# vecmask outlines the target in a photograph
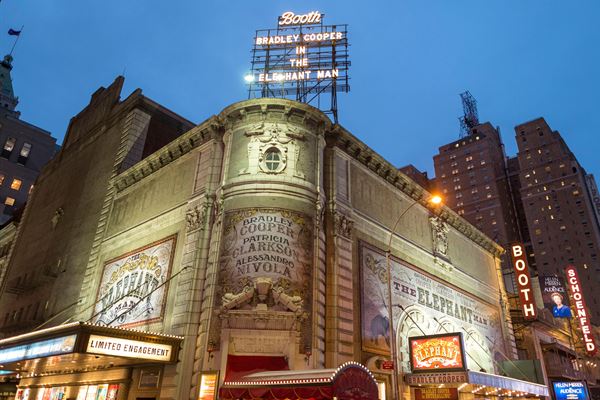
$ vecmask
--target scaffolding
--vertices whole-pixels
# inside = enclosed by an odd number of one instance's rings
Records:
[[[255,32],[250,75],[248,80],[248,98],[266,97],[289,98],[315,106],[331,116],[336,124],[338,120],[337,93],[342,92],[348,93],[350,89],[348,71],[350,65],[348,49],[347,24],[333,25],[326,25],[322,23],[315,25],[303,25],[279,26],[275,29],[262,29]],[[261,41],[265,38],[279,38],[275,44],[270,40],[265,44]]]
[[[477,103],[475,99],[468,90],[462,93],[460,95],[462,101],[463,109],[463,116],[459,118],[461,131],[460,138],[468,136],[472,133],[472,128],[476,127],[479,123],[479,120],[477,107]]]

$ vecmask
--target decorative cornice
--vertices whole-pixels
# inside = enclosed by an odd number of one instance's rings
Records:
[[[212,139],[216,139],[221,137],[223,130],[223,124],[219,117],[213,116],[201,124],[193,128],[165,146],[115,177],[115,186],[119,192],[121,191],[155,172],[196,148]]]
[[[227,107],[218,115],[225,124],[226,129],[231,129],[237,125],[251,120],[252,122],[268,120],[272,122],[287,123],[298,125],[303,125],[317,133],[324,133],[330,129],[332,124],[328,117],[319,110],[307,104],[285,99],[265,98],[261,98],[238,102]]]
[[[431,207],[428,202],[431,194],[403,173],[340,125],[334,125],[326,135],[328,145],[337,147],[361,163],[414,200],[418,202],[432,213],[474,242],[497,257],[501,256],[504,252],[503,248],[449,208],[445,206],[437,207]]]

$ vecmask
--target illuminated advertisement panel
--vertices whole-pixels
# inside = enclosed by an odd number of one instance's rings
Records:
[[[525,320],[529,320],[536,319],[537,315],[537,310],[531,286],[531,278],[527,261],[527,257],[524,245],[521,243],[515,243],[511,245],[511,258],[517,284],[522,313]]]
[[[198,400],[212,400],[216,399],[216,396],[219,376],[217,370],[212,372],[207,372],[201,374]]]
[[[131,326],[156,321],[162,319],[167,290],[167,281],[169,277],[175,246],[176,236],[172,236],[138,249],[106,262],[98,291],[93,320],[95,324],[110,326]]]
[[[443,387],[430,387],[426,388],[414,388],[415,400],[458,400],[458,392],[457,388]]]
[[[391,303],[395,306],[391,309],[398,343],[399,361],[405,369],[409,369],[409,347],[406,338],[419,334],[411,330],[413,325],[408,315],[427,326],[439,328],[441,323],[446,332],[464,332],[464,347],[474,346],[482,351],[472,352],[466,356],[467,367],[490,371],[494,371],[493,353],[505,351],[502,335],[499,305],[490,303],[394,257],[390,257],[389,262],[391,273]],[[360,287],[361,299],[361,324],[362,348],[366,351],[384,355],[391,354],[391,331],[387,277],[387,260],[384,252],[361,241],[359,250],[361,271]]]
[[[440,371],[461,371],[465,370],[465,362],[462,337],[461,333],[446,334],[415,337],[409,337],[410,360],[413,373],[423,371],[423,372]]]
[[[5,348],[0,350],[0,363],[4,363],[50,356],[74,352],[73,351],[77,337],[76,333],[68,336],[60,337],[12,347]]]
[[[579,322],[583,336],[583,342],[589,355],[593,356],[597,352],[597,347],[593,336],[591,323],[587,311],[585,300],[582,292],[579,278],[576,270],[574,266],[567,266],[566,273],[567,279],[574,304],[575,316]]]
[[[160,361],[170,361],[172,357],[172,345],[139,341],[134,340],[94,335],[90,335],[86,351],[90,353],[114,356],[136,358]]]
[[[540,288],[541,288],[544,307],[550,310],[555,318],[572,318],[572,311],[569,305],[569,298],[566,289],[565,283],[563,278],[556,276],[540,276]]]
[[[584,382],[580,381],[554,381],[553,386],[555,400],[588,400],[589,398],[586,386]]]

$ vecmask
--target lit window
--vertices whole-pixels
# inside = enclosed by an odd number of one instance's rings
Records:
[[[491,192],[490,194],[489,192],[486,197],[489,198],[493,197],[492,196]]]
[[[455,167],[459,164],[455,161],[451,163],[451,167]]]
[[[470,170],[474,168],[475,167],[471,164],[467,166],[467,170]]]
[[[6,197],[5,201],[5,205],[12,206],[15,204],[15,199],[11,197]]]
[[[460,190],[461,189],[461,185],[455,185],[454,190]]]
[[[31,194],[33,191],[34,187],[33,183],[30,187],[29,192],[27,193]]]
[[[480,164],[481,165],[485,165],[486,163],[485,159],[484,161],[483,159]]]
[[[5,150],[8,152],[12,152],[16,143],[16,139],[14,138],[9,137],[6,141],[4,146],[4,150]]]
[[[8,137],[4,145],[3,149],[0,155],[5,158],[9,158],[13,150],[16,143],[16,139],[14,138]]]
[[[496,220],[492,220],[491,224],[494,225],[498,224],[497,223],[497,221]]]
[[[457,199],[462,197],[462,192],[461,194],[460,192],[456,194],[456,197]]]
[[[542,232],[541,229],[537,228],[539,229],[535,229],[535,234],[537,235],[541,235]]]
[[[23,157],[29,157],[29,156],[32,146],[30,143],[25,142],[22,147],[20,152],[20,156]]]
[[[4,174],[0,174],[0,185],[2,185],[4,181],[5,177]]]
[[[565,182],[563,181],[561,181],[561,186],[565,186]]]
[[[566,230],[566,226],[565,225],[561,225],[559,229],[562,231],[565,231]]]
[[[452,173],[453,175],[458,174],[459,170],[457,169],[453,170],[452,169]]]
[[[575,190],[571,193],[575,196],[579,195],[579,191],[577,190]]]
[[[11,189],[18,190],[21,188],[22,183],[23,182],[19,179],[14,178],[11,184]]]
[[[458,215],[464,215],[465,212],[464,209],[460,209],[459,211],[458,209]]]
[[[472,160],[474,158],[471,156],[467,156],[469,157],[466,157],[465,161],[467,161],[467,162]]]
[[[473,194],[478,192],[478,189],[477,188],[473,188],[471,191],[472,195]]]

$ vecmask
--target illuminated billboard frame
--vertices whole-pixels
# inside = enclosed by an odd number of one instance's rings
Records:
[[[552,388],[555,400],[588,400],[590,399],[586,384],[584,381],[552,381]]]
[[[305,14],[298,14],[288,11],[279,16],[276,28],[256,30],[253,42],[251,68],[245,78],[248,85],[248,97],[292,98],[297,101],[314,105],[325,113],[333,115],[334,122],[337,122],[337,92],[349,92],[350,88],[348,71],[350,66],[347,24],[323,25],[324,14],[316,10]]]
[[[430,373],[433,371],[446,372],[451,372],[466,371],[466,361],[464,349],[464,343],[462,333],[458,332],[451,333],[412,337],[408,337],[409,345],[410,363],[412,372],[417,373],[421,372]],[[452,357],[445,357],[442,355],[444,347],[452,347],[456,354]],[[446,359],[447,364],[454,360],[454,365],[445,365],[439,359]],[[432,346],[434,351],[429,351],[420,347]]]

